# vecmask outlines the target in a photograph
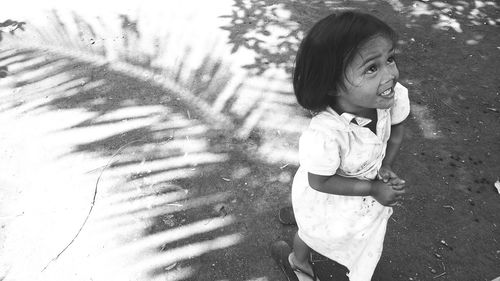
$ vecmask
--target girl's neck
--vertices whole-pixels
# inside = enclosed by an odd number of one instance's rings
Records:
[[[377,118],[376,117],[377,112],[376,108],[367,108],[357,109],[347,108],[337,103],[330,106],[333,109],[340,115],[344,113],[348,113],[361,117],[371,119]]]

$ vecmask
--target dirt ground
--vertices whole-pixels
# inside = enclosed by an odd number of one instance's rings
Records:
[[[398,62],[401,83],[409,89],[412,112],[407,121],[407,133],[395,169],[412,189],[401,206],[396,207],[389,224],[382,257],[373,280],[410,280],[489,281],[500,275],[500,193],[493,185],[500,177],[500,31],[500,6],[492,1],[411,1],[407,0],[363,1],[287,1],[283,0],[247,1],[234,0],[231,13],[218,15],[229,22],[219,28],[227,32],[227,43],[236,55],[244,49],[252,51],[255,61],[243,67],[257,77],[273,67],[280,68],[290,75],[298,38],[317,20],[333,11],[349,8],[370,12],[388,22],[400,35]],[[107,171],[125,179],[121,182],[94,172],[88,175],[110,182],[96,200],[97,211],[107,209],[99,200],[139,190],[126,204],[142,204],[136,210],[105,216],[109,220],[131,214],[131,221],[150,220],[135,239],[159,237],[164,233],[175,236],[184,228],[195,233],[166,241],[152,243],[151,253],[156,259],[146,260],[147,277],[138,280],[285,280],[269,254],[269,243],[279,239],[290,241],[296,227],[280,225],[276,215],[279,208],[288,205],[292,178],[297,166],[286,162],[264,161],[257,155],[266,142],[276,142],[296,150],[299,133],[284,135],[265,128],[256,128],[244,138],[235,136],[234,130],[217,126],[193,103],[160,87],[111,68],[82,61],[68,60],[62,56],[29,49],[14,51],[10,49],[1,54],[3,61],[13,56],[12,52],[20,52],[32,58],[44,57],[48,60],[66,59],[62,69],[78,69],[76,76],[106,83],[91,90],[81,90],[41,103],[42,96],[52,91],[50,87],[36,92],[37,106],[25,108],[30,80],[20,78],[36,70],[36,66],[9,73],[17,84],[3,86],[3,91],[24,87],[23,100],[3,96],[0,116],[10,116],[12,110],[22,108],[26,116],[41,109],[57,112],[92,112],[101,117],[128,105],[151,107],[162,105],[168,111],[125,119],[139,124],[152,116],[166,125],[180,120],[191,125],[174,125],[160,130],[156,124],[140,125],[124,132],[104,134],[101,140],[74,140],[72,149],[63,154],[100,155],[103,159],[85,167],[105,166],[109,158],[117,157]],[[139,168],[155,161],[168,166],[168,159],[187,155],[185,143],[177,143],[172,147],[163,144],[184,139],[195,141],[203,148],[195,152],[211,158],[201,163],[179,164],[179,170]],[[271,13],[274,6],[286,11],[295,26],[280,25],[287,30],[272,49],[265,44],[266,24],[280,26],[279,15]],[[176,200],[158,201],[185,191],[191,207],[177,207],[145,216],[141,210],[154,210]],[[86,117],[65,129],[54,127],[50,131],[82,130],[117,121]],[[85,196],[83,189],[78,191],[88,204],[94,187],[92,183]],[[9,276],[9,265],[1,271],[5,280],[24,280]],[[304,117],[308,115],[295,105],[286,106],[296,108],[291,113]],[[236,126],[247,124],[244,119],[235,120],[229,112],[221,112],[231,117]],[[87,209],[81,204],[82,211],[72,223],[81,222]],[[2,229],[9,229],[14,221],[2,219]],[[25,136],[11,129],[0,140],[9,140],[9,134]],[[88,254],[83,250],[70,252],[80,258]],[[59,252],[53,249],[43,260],[49,260]],[[90,243],[97,241],[88,234],[81,239]],[[6,191],[0,199],[12,201]],[[79,227],[73,226],[65,235],[69,236]],[[304,125],[295,123],[292,115],[290,123],[297,128]],[[120,172],[126,167],[133,167],[134,172]],[[283,96],[292,97],[291,91],[283,90]],[[185,176],[166,176],[171,171]],[[90,275],[86,280],[103,280]],[[68,266],[62,255],[61,267]],[[13,149],[9,157],[20,152]],[[91,215],[89,230],[94,222]],[[80,247],[77,239],[73,247]],[[135,241],[127,238],[124,243]]]
[[[500,237],[499,222],[500,196],[494,185],[500,174],[500,130],[498,130],[500,118],[500,82],[498,70],[500,59],[499,6],[493,2],[447,1],[358,1],[347,4],[372,13],[388,22],[400,35],[400,53],[397,58],[401,74],[401,82],[409,88],[412,105],[412,113],[407,123],[408,130],[397,164],[397,170],[409,183],[412,191],[402,206],[395,209],[385,242],[385,250],[374,280],[490,280],[500,275]],[[311,22],[328,12],[328,1],[290,2],[293,18],[307,27]],[[273,237],[285,237],[289,242],[291,230],[283,227],[272,232]],[[276,220],[266,227],[274,230]]]

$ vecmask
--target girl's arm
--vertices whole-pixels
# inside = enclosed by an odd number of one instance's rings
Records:
[[[394,160],[395,159],[400,147],[403,140],[404,134],[404,125],[403,123],[399,123],[392,126],[391,127],[391,134],[388,141],[387,145],[385,158],[383,159],[382,166],[391,167]]]
[[[406,191],[403,189],[393,189],[389,184],[379,180],[370,181],[343,177],[338,175],[328,176],[324,176],[308,173],[308,177],[309,185],[314,189],[321,192],[332,194],[350,196],[371,196],[377,200],[381,204],[386,206],[394,204]]]
[[[318,191],[330,194],[353,196],[369,196],[371,189],[371,182],[367,180],[361,180],[354,178],[349,178],[337,175],[329,176],[322,176],[310,173],[308,175],[309,185],[314,189]]]
[[[391,134],[387,144],[385,157],[382,162],[382,164],[378,172],[378,175],[381,180],[385,182],[389,182],[393,188],[400,189],[404,188],[405,182],[404,180],[400,179],[398,175],[394,172],[392,168],[392,164],[395,159],[401,145],[404,135],[404,126],[402,122],[391,127]]]

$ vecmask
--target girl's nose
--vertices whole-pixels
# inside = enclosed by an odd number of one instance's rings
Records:
[[[389,82],[398,78],[399,74],[399,72],[396,66],[394,66],[396,65],[386,66],[383,78],[383,83],[385,83]]]

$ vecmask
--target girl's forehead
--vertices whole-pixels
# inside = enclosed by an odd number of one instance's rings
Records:
[[[370,39],[363,44],[362,44],[358,50],[358,54],[365,56],[366,54],[384,52],[389,52],[394,48],[394,44],[393,41],[384,36],[378,35]]]
[[[370,39],[363,44],[362,44],[353,57],[349,65],[350,67],[357,68],[364,65],[368,62],[378,58],[384,57],[386,55],[391,53],[394,48],[394,44],[393,41],[383,36],[378,35]]]

